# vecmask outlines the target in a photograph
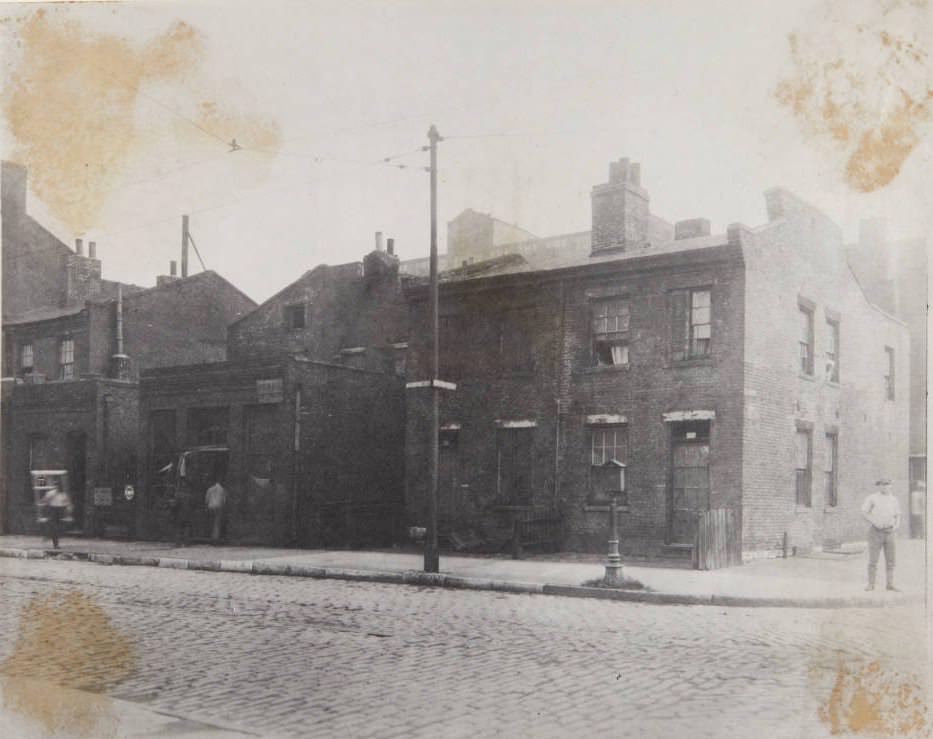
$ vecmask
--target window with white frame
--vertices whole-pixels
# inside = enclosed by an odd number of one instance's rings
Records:
[[[63,338],[60,343],[59,352],[60,379],[74,379],[74,340],[70,338]]]
[[[799,368],[802,373],[808,375],[813,375],[814,371],[814,355],[813,348],[814,344],[813,329],[813,309],[810,305],[799,303],[798,323]]]
[[[628,299],[618,298],[609,300],[601,300],[593,303],[592,310],[593,360],[596,366],[613,366],[628,365],[629,358],[630,303]]]
[[[825,379],[831,382],[839,383],[839,321],[832,319],[827,319],[827,340],[825,366]]]
[[[824,473],[825,491],[824,489],[825,503],[826,507],[836,507],[838,503],[838,435],[834,432],[827,432],[825,438],[826,444]]]
[[[811,507],[812,457],[812,435],[810,430],[798,428],[795,435],[795,472],[796,504],[803,507]]]
[[[20,368],[23,373],[28,373],[33,371],[34,365],[34,352],[32,343],[25,343],[20,346]]]
[[[712,347],[711,290],[707,288],[674,290],[670,294],[671,356],[674,361],[706,357],[710,355]]]

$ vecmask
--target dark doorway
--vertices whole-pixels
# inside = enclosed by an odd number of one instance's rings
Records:
[[[709,421],[692,421],[672,424],[671,486],[669,528],[670,542],[674,544],[693,544],[695,539],[697,513],[710,510],[709,457]]]
[[[70,431],[66,437],[66,468],[69,474],[70,491],[73,508],[74,528],[84,530],[84,500],[86,484],[86,434],[82,431]]]

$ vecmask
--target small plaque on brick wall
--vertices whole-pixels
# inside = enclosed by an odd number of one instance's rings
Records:
[[[269,380],[256,380],[257,390],[257,401],[260,403],[277,403],[282,402],[284,395],[282,379],[273,379]]]
[[[93,491],[93,501],[95,506],[112,506],[112,489],[109,487],[95,487]]]

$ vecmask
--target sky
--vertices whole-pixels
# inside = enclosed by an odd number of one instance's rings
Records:
[[[189,214],[192,235],[203,262],[260,302],[315,266],[360,260],[373,247],[376,230],[394,238],[401,259],[428,256],[429,244],[428,128],[439,128],[439,249],[445,250],[446,223],[466,208],[486,212],[541,236],[590,230],[590,189],[607,179],[609,162],[625,156],[639,163],[653,212],[669,221],[705,216],[720,234],[733,221],[753,226],[766,222],[763,191],[783,185],[827,212],[854,241],[861,217],[884,217],[892,238],[927,236],[933,226],[933,171],[930,141],[933,130],[933,8],[924,0],[654,1],[461,0],[128,2],[4,5],[0,33],[3,86],[0,145],[3,157],[30,167],[30,211],[69,245],[78,237],[96,241],[105,277],[148,286],[180,256],[181,214]],[[190,254],[191,273],[201,269],[197,255]]]

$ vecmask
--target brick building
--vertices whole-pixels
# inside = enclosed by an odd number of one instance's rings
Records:
[[[195,537],[206,537],[204,494],[212,476],[222,477],[230,496],[228,537],[239,543],[298,544],[309,546],[346,546],[389,543],[396,535],[401,510],[404,473],[403,373],[407,333],[407,312],[392,241],[384,251],[379,233],[376,248],[360,262],[316,267],[229,327],[227,362],[151,370],[142,375],[141,450],[140,479],[144,481],[137,527],[143,537],[168,538],[173,534],[167,503],[176,487],[186,484],[193,493]],[[186,470],[181,480],[182,457]]]
[[[848,267],[839,229],[820,212],[781,188],[766,192],[768,223],[755,228],[731,224],[725,234],[712,234],[706,219],[683,220],[672,226],[652,214],[637,164],[624,160],[611,164],[609,182],[593,187],[592,232],[506,245],[442,273],[440,287],[441,379],[456,383],[456,390],[441,392],[439,521],[441,532],[474,531],[492,546],[506,545],[515,515],[560,515],[567,549],[605,550],[609,495],[623,487],[622,548],[637,553],[680,552],[694,543],[697,513],[725,509],[739,522],[744,557],[773,554],[786,545],[809,550],[864,536],[857,509],[879,475],[891,475],[899,495],[906,488],[907,404],[908,333],[904,325],[869,302]],[[430,391],[413,386],[406,399],[406,521],[424,525]],[[423,277],[405,284],[412,312],[408,366],[408,381],[426,380],[429,364],[428,289]]]
[[[138,416],[138,373],[141,368],[188,362],[218,361],[225,358],[226,326],[256,304],[216,273],[206,272],[184,279],[160,276],[156,287],[146,289],[103,279],[95,245],[91,241],[86,257],[80,238],[73,251],[26,213],[26,172],[21,167],[3,162],[3,398],[3,493],[0,497],[3,531],[36,532],[35,509],[29,482],[29,469],[62,468],[69,470],[78,528],[89,533],[103,533],[113,525],[124,533],[132,529],[132,507],[113,492],[135,483]]]
[[[906,322],[910,333],[910,390],[909,481],[911,491],[925,491],[927,476],[927,348],[928,260],[929,246],[926,239],[919,238],[895,240],[888,238],[886,224],[883,219],[864,220],[860,225],[858,242],[847,246],[850,263],[872,302]],[[915,537],[923,534],[922,514],[919,521],[913,521]]]

